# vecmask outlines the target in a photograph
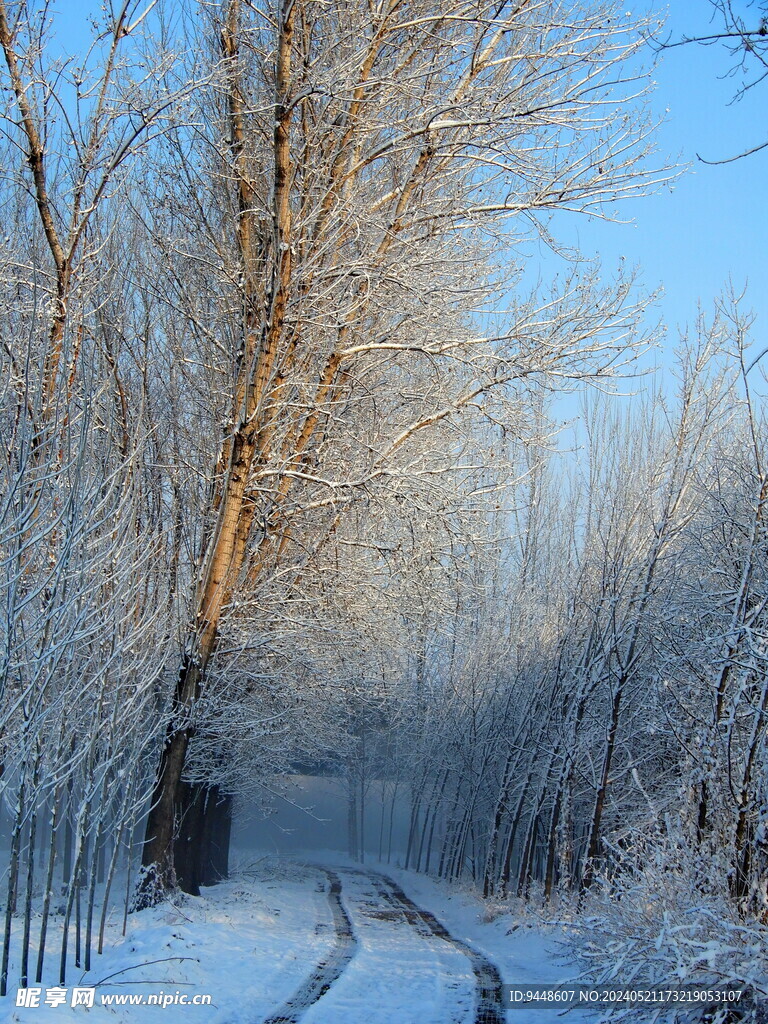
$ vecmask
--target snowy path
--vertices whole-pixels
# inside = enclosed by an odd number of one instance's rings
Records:
[[[364,1021],[368,1024],[388,1024],[395,1019],[401,1024],[503,1024],[501,979],[495,966],[471,946],[453,936],[431,913],[416,905],[391,878],[375,872],[348,869],[327,873],[337,883],[341,875],[341,894],[348,911],[333,915],[341,926],[337,933],[337,945],[342,945],[344,953],[320,964],[288,1004],[264,1024],[338,1024]],[[351,958],[351,945],[356,942],[358,952]],[[345,925],[351,922],[354,939]]]
[[[264,1024],[296,1024],[301,1019],[307,1008],[323,996],[342,973],[354,954],[357,945],[349,917],[340,899],[341,889],[341,881],[336,873],[328,869],[318,868],[326,875],[329,883],[328,896],[335,932],[334,945],[324,958],[317,965],[309,977],[283,1007],[272,1016],[268,1017]]]
[[[502,982],[497,968],[481,953],[465,942],[455,937],[429,912],[416,905],[390,877],[377,873],[370,876],[378,888],[381,899],[398,907],[408,922],[423,936],[433,935],[462,952],[470,961],[476,980],[476,1004],[474,1024],[504,1024],[505,1016],[502,1006]]]

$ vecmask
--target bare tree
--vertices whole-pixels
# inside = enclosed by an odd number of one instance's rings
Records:
[[[209,284],[202,297],[184,292],[181,303],[206,345],[204,362],[215,367],[221,423],[184,654],[148,824],[144,860],[147,898],[173,882],[174,802],[192,732],[192,713],[220,634],[223,613],[236,598],[239,581],[268,575],[287,555],[308,516],[324,508],[342,515],[358,498],[398,477],[433,474],[451,467],[451,455],[414,445],[420,436],[479,407],[494,393],[518,409],[523,392],[549,379],[614,374],[635,317],[626,283],[598,300],[590,280],[569,279],[561,290],[504,311],[504,327],[485,336],[468,327],[467,314],[506,287],[488,260],[506,251],[512,237],[502,225],[539,223],[555,209],[602,211],[606,204],[651,187],[660,177],[643,169],[648,126],[614,111],[644,87],[626,68],[642,43],[635,28],[605,29],[607,9],[561,13],[559,3],[538,3],[481,12],[462,7],[425,13],[398,6],[323,8],[293,3],[262,16],[234,1],[214,16],[209,38],[219,38],[218,89],[199,100],[212,130],[188,138],[205,146],[200,158],[192,158],[177,184],[188,195],[225,197],[226,220],[196,200],[194,234],[165,251],[171,260],[183,250],[207,265]],[[204,313],[211,290],[211,267],[228,308],[218,337]],[[464,268],[470,263],[489,268],[468,284]],[[588,134],[576,128],[588,116]]]
[[[659,45],[664,50],[684,45],[695,44],[722,47],[731,58],[731,66],[728,73],[731,78],[741,77],[742,81],[735,90],[734,100],[738,101],[754,88],[759,87],[768,75],[768,6],[763,2],[746,5],[752,8],[749,14],[741,12],[731,0],[709,0],[712,11],[712,32],[700,35],[686,35],[674,42],[667,40]],[[751,146],[734,155],[714,160],[699,158],[703,163],[714,164],[729,163],[752,155],[768,147],[768,141]]]

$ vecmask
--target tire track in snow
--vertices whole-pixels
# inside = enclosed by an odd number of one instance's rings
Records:
[[[476,979],[477,1001],[474,1024],[505,1024],[506,1016],[503,1006],[503,994],[501,978],[498,970],[494,964],[472,946],[451,934],[447,929],[434,915],[415,904],[395,881],[388,876],[378,872],[347,869],[350,873],[362,875],[370,879],[377,890],[377,894],[385,903],[389,903],[418,933],[425,937],[436,937],[455,947],[469,959]]]
[[[324,868],[316,868],[327,876],[329,883],[327,894],[332,914],[335,933],[334,944],[327,956],[317,964],[307,980],[301,985],[290,999],[274,1014],[265,1019],[263,1024],[297,1024],[309,1007],[320,999],[343,972],[356,951],[357,943],[350,919],[341,901],[341,880],[335,872]]]

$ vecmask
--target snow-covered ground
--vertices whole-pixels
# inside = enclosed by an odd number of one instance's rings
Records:
[[[170,1024],[250,1024],[281,1017],[294,994],[339,952],[339,914],[350,920],[354,939],[331,974],[328,990],[318,999],[322,984],[316,985],[312,1005],[290,1011],[307,1024],[449,1024],[475,1021],[477,974],[460,944],[466,943],[497,967],[503,984],[548,984],[574,979],[575,968],[562,961],[563,930],[501,915],[491,920],[481,901],[471,893],[383,865],[370,865],[387,873],[417,905],[431,912],[460,943],[455,947],[415,919],[376,876],[357,873],[336,854],[311,864],[297,859],[243,858],[229,882],[128,917],[127,935],[121,936],[121,919],[110,923],[104,955],[95,957],[90,973],[69,969],[65,1005],[50,1005],[58,980],[57,956],[51,947],[38,1005],[16,1006],[16,989],[12,986],[0,1019],[27,1024],[45,1021],[125,1022],[158,1020]],[[561,1009],[509,1010],[508,1021],[555,1024]],[[333,868],[341,882],[341,906],[334,912],[328,876],[319,865]],[[70,1006],[74,986],[94,991],[94,1007]],[[583,1009],[570,1012],[567,1019],[575,1024],[596,1019]],[[189,1000],[210,995],[210,1005],[189,1005]],[[158,996],[169,1005],[146,1005],[148,996]],[[12,962],[10,977],[13,986],[19,968]],[[142,1006],[129,1003],[141,997]]]

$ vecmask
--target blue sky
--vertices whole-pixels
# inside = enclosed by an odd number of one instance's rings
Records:
[[[727,158],[768,139],[768,81],[740,101],[732,102],[741,80],[728,74],[733,62],[722,46],[691,45],[671,49],[662,54],[652,76],[657,84],[651,102],[656,115],[665,119],[657,138],[659,158],[687,165],[672,189],[665,188],[654,196],[622,205],[620,213],[632,224],[607,223],[575,216],[558,223],[557,232],[588,255],[600,254],[606,271],[614,269],[621,258],[641,268],[641,282],[647,290],[664,289],[655,312],[670,326],[669,349],[673,346],[677,330],[694,320],[699,302],[706,313],[731,280],[737,291],[748,285],[745,303],[758,314],[754,341],[759,345],[762,326],[768,318],[768,264],[763,256],[768,236],[768,215],[763,186],[768,177],[768,150],[724,166],[709,166],[697,160],[697,153],[710,160]],[[641,0],[640,5],[668,15],[668,39],[710,34],[718,29],[709,0]],[[70,16],[56,21],[60,45],[74,49],[87,31],[84,15],[93,7],[90,0],[58,0],[53,8]],[[749,0],[733,0],[739,9],[757,15]]]
[[[635,221],[630,226],[582,222],[574,226],[585,253],[600,252],[607,270],[622,256],[641,266],[643,283],[649,290],[664,287],[658,310],[670,326],[670,344],[674,341],[676,327],[694,321],[699,301],[706,313],[731,279],[737,291],[748,285],[745,303],[757,313],[756,335],[768,318],[768,266],[764,257],[768,234],[768,216],[764,184],[768,178],[768,150],[723,166],[709,166],[697,160],[697,153],[709,160],[725,159],[768,139],[768,81],[737,102],[731,102],[742,78],[727,76],[732,60],[721,46],[690,45],[670,49],[662,54],[653,75],[656,87],[652,102],[655,111],[666,118],[658,137],[659,153],[688,165],[671,191],[665,189],[657,195],[623,206],[623,214]],[[708,0],[675,0],[670,4],[654,3],[655,9],[669,12],[667,25],[670,39],[716,32]]]

